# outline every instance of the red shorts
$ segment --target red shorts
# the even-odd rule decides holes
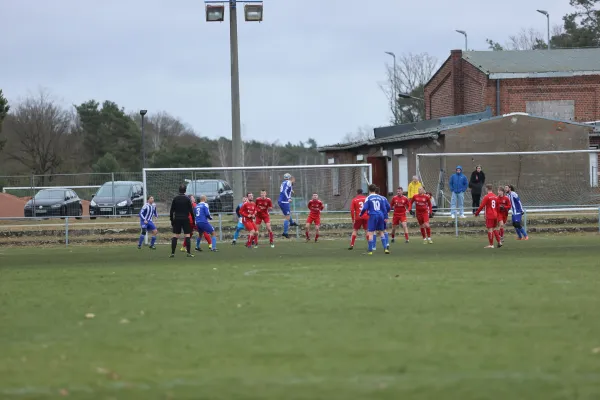
[[[368,220],[362,219],[356,219],[353,223],[353,230],[358,230],[362,229],[366,231],[367,231],[368,227]]]
[[[416,214],[416,217],[419,225],[430,222],[429,221],[429,213],[424,213],[422,214]]]
[[[487,219],[486,217],[486,228],[490,229],[495,228],[497,227],[498,221],[497,219]]]
[[[263,222],[266,224],[270,223],[270,217],[267,213],[266,215],[257,215],[255,220],[256,226],[260,226]]]
[[[401,223],[407,222],[407,219],[406,214],[400,214],[398,215],[394,215],[393,217],[393,221],[392,225],[395,226],[399,225]]]
[[[310,224],[314,222],[315,225],[320,225],[320,216],[313,216],[309,215],[306,221],[306,224]]]
[[[244,226],[247,231],[257,231],[257,227],[254,221],[247,219],[243,221]]]
[[[508,214],[499,214],[499,216],[498,221],[502,221],[505,225],[506,223],[508,218]]]

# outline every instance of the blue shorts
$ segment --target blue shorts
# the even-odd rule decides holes
[[[245,228],[244,224],[240,222],[238,222],[236,228],[236,230],[244,230]]]
[[[141,219],[140,224],[142,229],[145,229],[149,231],[153,231],[156,230],[156,227],[153,221],[148,221],[148,224],[144,224],[144,221],[142,220]]]
[[[210,223],[204,222],[196,222],[196,227],[198,232],[201,233],[205,233],[212,234],[214,231],[214,229]]]
[[[513,214],[512,217],[512,222],[515,223],[521,223],[522,219],[522,215],[520,214]]]
[[[379,214],[374,214],[369,216],[368,225],[368,232],[383,231],[386,229],[385,222],[383,218],[383,215]]]
[[[278,204],[284,216],[290,215],[290,204],[288,203],[284,203],[280,201],[279,200]]]

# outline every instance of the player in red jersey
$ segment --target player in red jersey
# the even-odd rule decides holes
[[[504,240],[504,227],[507,221],[509,212],[511,208],[511,203],[510,198],[506,195],[504,187],[498,187],[498,215],[499,233],[502,244]]]
[[[260,229],[261,224],[264,222],[266,226],[268,232],[270,245],[273,249],[274,245],[274,237],[270,221],[270,212],[273,208],[273,205],[271,199],[267,197],[267,193],[265,189],[262,189],[260,197],[255,201],[257,209],[256,218],[255,222],[257,229]]]
[[[249,234],[246,246],[249,248],[251,248],[253,244],[255,248],[258,247],[258,230],[254,221],[256,215],[257,209],[256,205],[253,200],[253,194],[248,192],[247,196],[248,202],[244,203],[240,209],[239,213],[242,217],[242,222],[245,228]]]
[[[318,194],[313,192],[312,199],[308,203],[309,215],[306,221],[305,231],[306,237],[306,241],[308,242],[310,241],[310,237],[309,233],[311,224],[314,223],[316,231],[315,234],[315,242],[317,242],[319,237],[320,223],[320,214],[324,207],[323,203],[318,199]]]
[[[414,203],[416,206],[416,217],[419,224],[423,239],[424,239],[424,244],[432,244],[431,235],[431,229],[429,223],[429,218],[430,212],[432,208],[431,202],[431,198],[425,194],[425,189],[421,186],[418,190],[418,194],[414,195],[409,202],[409,210],[411,210]]]
[[[369,217],[366,211],[361,218],[360,213],[363,207],[366,197],[364,194],[362,189],[358,189],[356,197],[352,200],[350,210],[353,226],[353,228],[349,250],[353,250],[358,232],[358,230],[362,229],[367,232],[368,225],[368,221]]]
[[[486,185],[487,192],[486,196],[482,199],[479,207],[475,213],[476,218],[485,207],[486,227],[488,230],[488,235],[489,245],[484,248],[494,248],[494,236],[498,244],[498,248],[502,247],[502,244],[499,233],[496,229],[498,222],[498,215],[497,211],[498,207],[498,197],[493,192],[493,187],[490,183]]]
[[[406,214],[409,209],[408,207],[410,202],[408,198],[403,195],[403,188],[398,186],[396,196],[392,197],[391,206],[394,211],[392,222],[391,242],[393,243],[395,240],[395,235],[396,229],[401,223],[404,231],[405,242],[409,244],[409,237],[407,225],[407,218]]]

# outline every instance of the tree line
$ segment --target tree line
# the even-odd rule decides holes
[[[64,108],[46,91],[42,91],[10,106],[0,88],[0,170],[3,175],[78,173],[95,172],[140,171],[142,167],[142,155],[141,116],[137,113],[129,113],[113,101],[90,100],[70,108]],[[231,140],[227,138],[211,139],[201,135],[187,124],[165,111],[146,114],[144,124],[146,159],[147,167],[165,168],[186,167],[231,167]],[[323,157],[317,150],[317,143],[313,138],[305,142],[294,143],[266,142],[247,140],[243,142],[243,162],[249,166],[310,165],[323,163]]]

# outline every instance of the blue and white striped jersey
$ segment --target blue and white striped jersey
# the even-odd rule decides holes
[[[153,221],[153,217],[158,217],[156,206],[157,205],[153,204],[146,203],[142,208],[139,214],[140,219],[144,221]]]
[[[524,213],[524,211],[520,198],[516,192],[512,191],[509,194],[510,199],[511,203],[511,210],[513,215],[520,215]]]
[[[280,191],[279,202],[284,203],[289,203],[291,199],[292,195],[292,182],[288,180],[284,180],[281,185],[280,187]]]

